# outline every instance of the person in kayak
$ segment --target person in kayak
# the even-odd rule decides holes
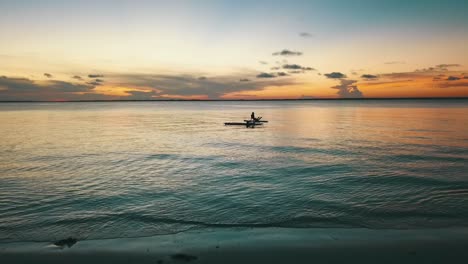
[[[251,114],[251,119],[255,121],[256,122],[258,122],[259,121],[261,117],[257,118],[256,119],[255,114],[253,111]]]

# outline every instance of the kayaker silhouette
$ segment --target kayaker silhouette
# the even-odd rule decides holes
[[[256,118],[255,115],[255,114],[253,111],[251,114],[251,119],[255,121],[255,122],[259,121],[260,118]]]

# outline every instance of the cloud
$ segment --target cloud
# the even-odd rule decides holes
[[[44,73],[44,76],[48,78],[52,78],[54,76],[52,74],[48,73]]]
[[[366,88],[373,86],[380,87],[410,87],[414,89],[424,89],[428,87],[443,88],[464,87],[468,87],[468,82],[462,78],[463,75],[458,75],[461,73],[454,71],[449,71],[441,73],[440,71],[424,72],[418,71],[420,72],[402,72],[379,74],[379,78],[383,81],[373,81],[360,84],[364,86],[365,84]]]
[[[285,64],[281,67],[283,67],[283,69],[302,69],[302,66],[301,66],[297,64]]]
[[[288,76],[288,74],[284,72],[279,72],[278,71],[277,76]]]
[[[437,68],[433,67],[427,67],[429,68],[416,69],[415,72],[432,72],[438,70]]]
[[[36,101],[59,100],[111,100],[128,99],[132,100],[149,99],[168,99],[172,98],[183,99],[217,99],[245,92],[259,91],[269,87],[278,87],[297,84],[296,80],[289,78],[278,78],[276,73],[267,73],[277,78],[269,78],[247,79],[246,76],[256,76],[256,71],[243,71],[241,72],[227,75],[215,76],[200,81],[196,75],[186,74],[171,75],[167,74],[147,74],[135,73],[131,74],[107,73],[105,81],[106,85],[105,89],[93,89],[103,84],[104,80],[97,78],[92,79],[87,83],[80,84],[61,81],[36,81],[25,78],[16,78],[0,77],[0,100],[7,101],[27,100]],[[117,87],[126,87],[128,96],[123,96]]]
[[[431,73],[419,72],[392,72],[394,73],[390,73],[380,74],[381,79],[382,78],[395,79],[416,79],[423,78],[428,76],[432,76],[432,74]]]
[[[314,36],[313,35],[307,32],[303,32],[299,33],[299,36],[306,38],[310,38]]]
[[[267,73],[261,73],[256,76],[258,78],[273,78],[277,77],[273,74]]]
[[[269,69],[274,70],[279,70],[281,68],[279,67],[272,67]]]
[[[197,79],[199,80],[205,80],[208,78],[204,76],[202,76]]]
[[[420,69],[416,69],[415,72],[433,72],[448,71],[450,67],[451,68],[456,67],[461,67],[461,65],[459,64],[439,64],[432,67],[424,68]]]
[[[454,76],[450,76],[445,80],[450,81],[454,81],[459,80],[462,78]]]
[[[0,76],[0,97],[2,101],[16,101],[53,100],[57,98],[68,98],[77,97],[77,93],[83,93],[92,92],[94,86],[91,85],[75,84],[63,81],[52,80],[39,82],[25,78],[11,78],[4,76]]]
[[[10,78],[5,76],[1,76],[0,79],[0,88],[1,86],[0,92],[9,91],[13,93],[20,93],[25,92],[38,91],[41,87],[33,81],[29,79],[25,78]]]
[[[121,99],[126,100],[151,100],[155,99],[158,95],[156,91],[152,90],[148,91],[141,91],[133,90],[135,91],[130,91],[126,92],[130,95],[123,97],[121,97]]]
[[[464,80],[460,80],[458,81],[440,81],[436,83],[436,87],[439,88],[443,88],[443,89],[447,88],[451,88],[460,87],[468,88],[468,81]]]
[[[82,77],[76,75],[71,78],[78,80],[83,80]]]
[[[88,82],[89,85],[98,86],[102,85],[104,82],[104,80],[100,79],[95,79],[94,81]]]
[[[284,69],[293,70],[312,71],[313,71],[317,70],[311,67],[304,67],[300,65],[296,64],[285,64],[281,67]]]
[[[75,92],[88,92],[94,88],[94,87],[90,85],[76,84],[71,83],[63,81],[53,80],[55,81],[48,81],[44,83],[44,84],[40,86],[45,89],[53,90],[56,92],[62,92],[66,93]]]
[[[355,84],[358,81],[354,80],[340,79],[340,85],[334,86],[330,88],[334,89],[338,90],[337,94],[342,98],[362,98],[363,96],[362,92],[361,92]]]
[[[361,75],[361,78],[368,80],[374,80],[380,78],[376,75],[366,74],[362,74],[364,75]]]
[[[333,73],[328,73],[324,74],[327,78],[334,79],[339,79],[346,78],[348,77],[344,74],[340,72],[331,72]]]
[[[263,65],[267,65],[269,63],[265,61],[259,61],[259,63]]]
[[[272,55],[276,56],[280,55],[278,56],[300,56],[304,53],[296,51],[292,51],[285,49],[281,50],[283,51],[273,53]]]
[[[89,74],[88,77],[91,78],[102,78],[105,76],[101,74]]]
[[[178,75],[150,74],[117,74],[113,75],[109,74],[105,75],[116,85],[126,87],[140,87],[146,89],[150,89],[158,91],[158,96],[162,98],[167,98],[170,96],[173,98],[191,98],[200,97],[214,99],[221,98],[227,94],[232,94],[247,91],[258,91],[270,86],[282,86],[296,84],[295,80],[288,78],[279,78],[273,73],[262,73],[257,74],[264,77],[258,77],[254,80],[245,79],[245,75],[253,75],[254,72],[248,71],[235,74],[220,76],[214,76],[204,80],[199,80],[188,74]],[[268,75],[273,77],[266,77]]]
[[[455,67],[459,67],[462,65],[458,64],[438,64],[440,65],[436,65],[435,67],[440,68],[446,68]]]

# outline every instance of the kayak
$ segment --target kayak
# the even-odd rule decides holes
[[[260,122],[261,123],[268,123],[268,121],[264,120],[258,120],[260,121],[256,121],[256,123]],[[250,120],[243,120],[246,122],[250,122]]]
[[[227,122],[223,124],[228,125],[241,125],[246,126],[259,125],[263,125],[263,123],[261,122],[255,122],[255,124],[251,122]]]

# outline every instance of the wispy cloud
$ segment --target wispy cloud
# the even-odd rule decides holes
[[[456,67],[461,67],[461,65],[459,64],[440,64],[435,66],[438,68],[443,68],[441,69],[445,68]]]
[[[299,36],[306,38],[310,38],[314,36],[310,33],[306,32],[301,32],[300,34],[299,32]]]
[[[88,82],[89,85],[98,86],[102,85],[104,82],[104,80],[100,79],[96,79],[90,82]]]
[[[376,75],[368,74],[365,74],[361,75],[361,78],[367,80],[374,80],[380,78]]]
[[[276,75],[269,73],[261,73],[256,76],[258,78],[275,78],[276,76]]]
[[[461,67],[461,65],[459,64],[439,64],[432,67],[424,68],[420,69],[416,69],[415,72],[434,72],[449,71],[449,68]]]
[[[438,84],[438,88],[443,88],[441,89],[447,88],[451,88],[464,87],[464,88],[468,87],[468,83],[466,82],[447,82],[445,83],[440,83]]]
[[[121,99],[130,100],[152,100],[158,97],[158,96],[157,92],[153,90],[147,91],[140,91],[134,90],[136,91],[130,91],[126,92],[130,95],[123,97],[121,97]]]
[[[275,52],[271,55],[278,56],[300,56],[304,53],[301,52],[288,50],[286,49],[282,49],[284,50],[277,52]]]
[[[52,78],[54,76],[52,74],[48,73],[44,73],[44,76],[48,78]]]
[[[97,78],[102,78],[105,76],[101,74],[90,74],[89,73],[88,78],[94,78],[92,79]]]
[[[300,65],[296,64],[286,64],[282,65],[282,67],[283,69],[294,70],[312,71],[317,70],[311,67],[304,67]]]
[[[448,70],[439,70],[442,68],[459,67],[455,65],[447,65],[441,64],[433,67],[433,70],[424,71],[402,72],[389,73],[379,74],[378,78],[382,81],[373,81],[362,83],[360,84],[366,87],[410,87],[413,89],[424,89],[428,87],[439,88],[443,88],[468,87],[468,81],[464,80],[464,75],[460,72]]]

